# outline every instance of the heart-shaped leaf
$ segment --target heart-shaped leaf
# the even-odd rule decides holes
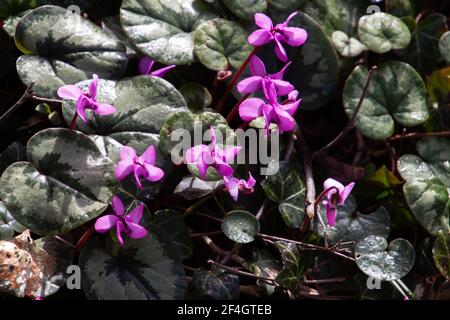
[[[172,243],[178,248],[181,258],[184,259],[189,257],[192,255],[193,247],[189,237],[188,230],[185,224],[183,214],[178,211],[169,209],[167,210],[160,210],[155,213],[153,219],[153,223],[161,229],[165,233]]]
[[[88,299],[103,300],[165,300],[184,299],[187,286],[184,270],[177,250],[171,243],[158,229],[152,227],[147,237],[142,239],[136,240],[127,239],[124,248],[118,248],[110,241],[105,244],[98,241],[90,241],[81,253],[79,262],[82,272],[82,288]]]
[[[439,41],[439,49],[442,56],[446,61],[449,65],[450,63],[450,31],[446,31],[441,37]]]
[[[356,243],[355,252],[356,262],[359,268],[366,274],[371,277],[385,281],[391,281],[399,279],[409,273],[413,266],[415,258],[415,253],[414,248],[411,243],[404,239],[397,239],[388,244],[386,239],[380,236],[370,236]]]
[[[294,291],[298,290],[298,284],[302,277],[303,273],[303,267],[300,258],[300,253],[296,244],[278,241],[274,244],[280,252],[283,264],[283,268],[276,278],[276,282]]]
[[[213,193],[217,189],[223,185],[223,180],[215,181],[205,181],[196,177],[188,176],[182,179],[182,180],[177,186],[174,191],[174,195],[175,194],[179,195],[188,200],[193,200],[207,195]]]
[[[435,242],[432,250],[433,256],[436,266],[441,273],[445,278],[450,279],[450,233],[441,231],[439,231]]]
[[[222,271],[216,268],[210,271],[206,270],[196,270],[193,274],[192,284],[193,288],[201,297],[205,297],[216,300],[234,300],[239,299],[240,291],[240,284],[239,277],[236,275]]]
[[[269,165],[268,170],[271,171],[271,167],[279,165],[279,170],[275,170],[276,174],[270,175],[261,183],[262,188],[264,189],[265,193],[270,200],[279,203],[279,210],[286,225],[292,228],[298,228],[304,220],[305,212],[305,204],[306,188],[301,175],[292,164],[284,162],[277,163],[273,162]]]
[[[447,231],[450,230],[449,221],[449,205],[450,171],[448,168],[448,158],[450,151],[450,140],[443,138],[432,137],[418,141],[416,148],[419,156],[407,154],[403,156],[399,159],[397,167],[400,175],[407,181],[403,188],[406,199],[417,220],[432,234],[436,235],[439,230]]]
[[[39,239],[35,241],[32,240],[28,231],[11,240],[0,241],[0,259],[2,262],[2,268],[0,268],[0,291],[8,293],[17,297],[44,298],[56,292],[65,284],[67,275],[67,268],[72,262],[73,249],[52,237],[47,237]]]
[[[183,96],[190,110],[194,112],[200,112],[210,106],[212,102],[212,97],[210,93],[207,88],[198,83],[194,83],[190,82],[192,83],[187,83],[182,86],[179,90]]]
[[[120,13],[122,25],[126,34],[131,38],[139,49],[152,58],[161,63],[183,65],[194,62],[194,41],[192,32],[203,22],[216,18],[216,15],[210,12],[208,5],[204,2],[200,0],[182,0],[160,1],[146,0],[142,1],[134,0],[123,0]]]
[[[405,63],[397,61],[390,61],[381,65],[374,75],[369,87],[365,98],[357,116],[355,124],[364,135],[375,140],[382,140],[391,136],[394,132],[395,125],[394,121],[405,127],[412,127],[423,123],[429,118],[427,95],[425,85],[419,74],[409,65]],[[343,95],[345,110],[348,116],[352,117],[357,107],[365,85],[367,81],[369,72],[365,66],[360,65],[356,67],[346,82]],[[392,95],[392,88],[396,88],[396,94]]]
[[[252,50],[252,48],[247,42],[247,35],[244,29],[238,23],[222,19],[215,19],[203,23],[197,27],[194,34],[195,42],[194,51],[200,62],[208,68],[212,70],[227,70],[231,67],[237,69],[242,65]]]
[[[9,239],[13,237],[15,232],[21,233],[25,231],[25,227],[24,227],[15,220],[2,201],[0,201],[0,240],[4,240]]]
[[[391,222],[390,216],[387,210],[381,206],[375,211],[369,214],[363,214],[357,211],[357,206],[356,202],[352,196],[349,196],[344,205],[337,208],[336,224],[332,227],[328,226],[326,231],[329,244],[335,244],[340,241],[344,242],[351,241],[358,241],[371,235],[375,235],[383,237],[387,239],[389,235]],[[318,234],[323,237],[324,233],[324,229],[323,226],[315,220],[315,228]],[[322,205],[319,212],[322,216],[322,220],[326,222],[326,213],[325,209]]]
[[[335,31],[341,31],[350,36],[355,36],[357,32],[357,23],[361,16],[366,13],[367,9],[370,4],[368,1],[338,0],[309,0],[303,2],[301,9],[317,21],[330,38]]]
[[[445,15],[436,13],[431,13],[419,21],[413,34],[413,37],[410,45],[405,50],[401,52],[402,57],[422,74],[429,74],[436,68],[440,57],[439,50],[439,40],[441,36],[446,29],[446,22],[447,18]]]
[[[237,16],[242,19],[247,20],[253,20],[256,13],[262,13],[266,11],[270,7],[278,11],[283,12],[289,12],[298,8],[302,0],[224,0],[223,2],[227,8]]]
[[[124,46],[119,42],[109,37],[101,28],[79,15],[74,14],[63,8],[54,6],[42,6],[25,15],[19,22],[15,30],[15,42],[19,49],[26,54],[17,60],[17,71],[23,83],[27,85],[35,83],[33,89],[36,94],[46,97],[54,97],[58,88],[66,84],[72,84],[92,77],[95,72],[102,78],[118,78],[123,74],[127,64],[127,59]]]
[[[404,49],[411,43],[411,32],[402,20],[390,14],[382,12],[364,16],[359,20],[358,29],[359,38],[364,45],[374,52],[382,54],[396,49]]]
[[[35,233],[49,235],[64,234],[96,217],[106,209],[117,185],[114,175],[114,164],[102,154],[90,138],[79,132],[63,129],[47,129],[38,133],[31,138],[27,146],[27,155],[30,162],[18,162],[7,168],[0,178],[0,198],[16,220]]]
[[[254,215],[247,211],[240,210],[236,210],[227,213],[222,222],[222,230],[229,239],[238,243],[249,243],[253,241],[255,236],[259,233],[260,227],[259,222]]]
[[[356,57],[358,56],[367,49],[360,41],[352,37],[350,39],[344,32],[340,31],[335,31],[332,35],[332,39],[335,47],[338,52],[344,57]]]
[[[248,269],[252,271],[256,275],[262,277],[275,279],[282,269],[282,265],[274,255],[269,251],[265,249],[260,249],[256,248],[252,253],[252,261],[248,263]],[[269,296],[273,294],[275,289],[275,286],[263,281],[257,281],[258,286],[263,287],[266,291],[267,295]]]

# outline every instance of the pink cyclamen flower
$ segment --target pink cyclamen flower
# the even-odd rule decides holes
[[[241,191],[245,193],[251,193],[253,192],[253,188],[256,184],[256,180],[252,177],[251,173],[249,173],[249,179],[247,180],[235,178],[234,176],[223,177],[224,183],[231,197],[236,201],[238,200],[239,191]]]
[[[325,206],[328,223],[330,226],[334,226],[336,221],[336,209],[338,205],[344,205],[347,198],[350,194],[355,184],[354,181],[346,186],[335,180],[331,178],[328,178],[323,185],[324,190],[327,191],[326,195],[327,199],[323,201],[324,206]]]
[[[252,76],[243,80],[238,83],[237,88],[239,92],[245,94],[252,93],[260,89],[262,89],[266,98],[269,99],[269,89],[272,84],[274,85],[276,89],[277,95],[282,96],[287,95],[294,90],[294,86],[287,81],[282,80],[285,72],[287,68],[291,62],[288,62],[278,73],[272,74],[267,74],[265,66],[262,60],[256,56],[253,56],[250,61],[250,71]]]
[[[248,42],[253,46],[261,46],[273,41],[275,42],[275,54],[281,61],[286,62],[288,58],[285,50],[282,44],[284,42],[291,46],[295,47],[303,45],[307,39],[307,33],[304,29],[296,27],[290,27],[288,26],[291,19],[299,13],[295,12],[289,16],[285,22],[278,24],[274,27],[271,19],[264,14],[260,13],[255,14],[255,24],[261,28],[253,32],[248,38]]]
[[[271,123],[275,123],[281,132],[288,132],[294,130],[295,126],[295,121],[293,116],[297,110],[301,100],[297,100],[291,103],[282,104],[278,103],[275,86],[271,85],[269,89],[269,104],[258,98],[250,98],[243,101],[239,107],[239,113],[241,118],[245,121],[252,121],[263,116],[265,118],[266,128],[268,131]]]
[[[155,60],[152,59],[146,56],[140,60],[139,65],[139,70],[140,74],[145,75],[150,75],[158,77],[163,77],[167,72],[176,67],[176,65],[172,65],[153,71],[152,72],[153,65],[154,67]]]
[[[125,215],[125,208],[123,202],[115,195],[112,200],[112,206],[115,214],[106,215],[98,218],[95,224],[95,230],[100,233],[105,233],[114,228],[115,226],[118,241],[123,248],[124,245],[123,234],[126,234],[129,238],[136,239],[147,237],[147,230],[143,226],[139,225],[143,215],[144,208],[143,204],[132,210],[129,214]]]
[[[223,177],[230,176],[234,173],[234,169],[228,163],[232,162],[239,152],[242,147],[233,147],[221,148],[216,145],[216,136],[212,127],[210,130],[211,139],[211,143],[209,146],[205,145],[198,145],[191,148],[186,152],[186,164],[195,164],[199,171],[201,177],[206,179],[206,174],[209,167],[216,169],[217,173]]]
[[[65,99],[70,100],[77,101],[76,106],[76,112],[84,122],[87,122],[86,115],[86,109],[92,110],[95,113],[101,115],[108,115],[112,114],[116,112],[116,108],[112,106],[107,104],[103,104],[96,101],[97,91],[99,79],[97,75],[93,74],[93,79],[90,83],[88,92],[83,92],[78,86],[74,85],[69,85],[63,86],[59,88],[57,93],[59,97]]]
[[[145,152],[141,156],[137,156],[136,151],[132,148],[128,146],[123,146],[120,151],[120,156],[121,160],[118,164],[115,171],[116,179],[121,180],[132,173],[133,173],[137,184],[140,189],[143,189],[140,179],[142,177],[149,181],[154,182],[161,180],[164,176],[164,172],[159,168],[155,166],[156,160],[156,150],[154,146],[148,147]]]

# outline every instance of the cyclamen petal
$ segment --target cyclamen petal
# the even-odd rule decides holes
[[[280,132],[288,132],[292,131],[295,127],[295,121],[291,115],[287,112],[283,110],[280,108],[274,108],[275,112],[277,116],[277,124],[279,128]]]
[[[277,94],[279,96],[283,96],[287,95],[292,91],[294,90],[294,86],[290,83],[288,81],[280,80],[272,80],[272,83],[275,85]]]
[[[146,237],[148,233],[148,231],[143,227],[138,224],[130,222],[130,223],[127,224],[128,229],[127,236],[133,239],[138,239]]]
[[[78,115],[85,123],[87,122],[86,113],[86,108],[89,103],[89,99],[86,96],[82,95],[81,95],[78,100],[76,106],[76,111]]]
[[[65,99],[77,101],[80,97],[83,94],[81,89],[78,86],[74,85],[65,85],[67,86],[63,86],[58,89],[57,94],[60,98]]]
[[[93,79],[90,83],[89,88],[90,97],[95,100],[95,99],[97,95],[97,91],[99,80],[99,78],[97,74],[95,74],[93,75]]]
[[[136,156],[136,151],[132,148],[128,146],[122,146],[120,150],[120,158],[123,160],[134,160],[134,159]]]
[[[337,212],[336,208],[332,207],[328,207],[327,209],[326,207],[326,213],[328,224],[331,226],[335,226],[336,220]]]
[[[156,150],[154,146],[152,145],[147,148],[140,158],[141,161],[149,164],[154,165],[156,161]]]
[[[230,195],[233,199],[235,201],[239,200],[238,199],[239,191],[239,179],[236,178],[232,176],[230,177],[223,177],[224,183]]]
[[[151,57],[144,56],[139,62],[139,73],[143,75],[147,75],[150,74],[151,71],[155,62],[156,61],[150,58]]]
[[[127,222],[138,223],[139,223],[142,218],[144,210],[144,205],[142,204],[134,209],[128,214],[127,215],[125,219]]]
[[[123,247],[124,247],[124,242],[122,234],[125,232],[125,226],[122,221],[118,221],[116,225],[116,233],[119,244]]]
[[[169,65],[169,66],[156,70],[150,73],[150,75],[158,77],[163,77],[171,70],[177,66],[175,65]]]
[[[100,233],[105,233],[117,226],[116,225],[119,219],[117,216],[113,215],[106,215],[97,219],[95,225],[95,230]]]
[[[132,173],[134,169],[134,164],[132,161],[124,160],[122,161],[120,161],[116,167],[115,171],[115,175],[118,180],[123,180],[124,178]]]
[[[265,29],[270,30],[273,28],[273,23],[271,19],[266,15],[262,13],[256,13],[254,17],[255,21],[255,24],[261,28]]]
[[[238,83],[237,88],[239,92],[245,94],[252,93],[258,90],[261,85],[262,79],[261,77],[257,76],[253,76],[243,80]]]
[[[250,60],[249,66],[251,74],[254,76],[264,77],[267,74],[265,66],[263,62],[258,56],[254,55]]]
[[[285,37],[284,43],[285,42],[291,46],[295,46],[294,47],[303,45],[307,40],[307,31],[301,28],[291,27],[286,27],[283,29],[283,33]]]
[[[266,103],[264,101],[258,98],[250,98],[245,100],[240,104],[239,109],[239,114],[241,118],[245,121],[251,121],[263,115],[263,107]]]
[[[114,113],[117,111],[115,107],[112,106],[107,104],[95,103],[95,107],[94,112],[99,115],[104,115],[104,116],[113,114]]]
[[[341,193],[340,202],[339,204],[343,206],[347,198],[350,194],[355,184],[354,182],[353,182],[348,185],[344,187],[343,191]]]
[[[164,177],[164,171],[161,169],[157,167],[150,164],[145,163],[144,166],[147,172],[147,174],[145,178],[149,181],[154,182],[156,182],[160,180]]]
[[[124,216],[125,212],[125,209],[123,203],[119,197],[115,196],[112,199],[112,205],[113,209],[117,216],[121,217]]]
[[[286,52],[282,44],[281,45],[281,41],[275,38],[275,54],[279,60],[283,61],[284,62],[288,61],[288,57]]]
[[[273,36],[271,32],[264,29],[259,29],[250,34],[248,38],[248,43],[253,46],[261,46],[268,43],[273,40]]]

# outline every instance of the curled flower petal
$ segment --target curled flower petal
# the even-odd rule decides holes
[[[154,146],[152,145],[148,147],[142,155],[139,160],[143,162],[147,163],[151,165],[154,165],[156,161],[156,150]]]
[[[294,27],[287,27],[283,29],[283,34],[285,37],[284,42],[285,42],[291,46],[295,47],[303,45],[307,40],[307,33],[305,29]]]
[[[117,111],[115,107],[112,106],[107,104],[96,103],[94,104],[95,108],[93,110],[96,114],[101,115],[110,115],[116,112]]]
[[[133,161],[136,156],[136,151],[132,148],[128,146],[122,146],[120,150],[120,156],[121,160],[129,160]]]
[[[267,74],[265,66],[263,62],[258,56],[254,55],[250,60],[249,66],[251,74],[254,76],[264,77]]]
[[[150,73],[150,75],[158,77],[162,77],[166,75],[169,71],[176,67],[176,65],[169,65],[169,66],[156,70]]]
[[[344,187],[344,188],[341,193],[340,200],[340,205],[344,205],[345,202],[347,198],[350,194],[355,184],[354,182],[353,182]]]
[[[275,54],[280,61],[286,62],[288,59],[287,54],[283,46],[282,45],[280,40],[276,37],[275,38]]]
[[[263,106],[265,105],[264,101],[258,98],[250,98],[245,100],[240,104],[239,109],[239,114],[241,118],[245,121],[251,121],[263,115]]]
[[[285,111],[280,108],[274,108],[275,112],[277,116],[277,124],[281,132],[289,132],[295,129],[295,121],[289,113]]]
[[[93,76],[93,80],[90,82],[89,87],[89,93],[91,98],[95,100],[95,99],[97,95],[97,91],[99,80],[99,78],[97,74],[94,74]]]
[[[259,29],[250,34],[248,38],[248,43],[253,46],[261,46],[268,43],[272,40],[273,40],[273,36],[271,32],[264,29]]]
[[[144,227],[138,224],[134,223],[128,223],[127,225],[128,229],[127,236],[133,239],[138,239],[143,238],[147,236],[148,232]]]
[[[230,195],[233,199],[235,201],[239,200],[238,199],[239,189],[239,180],[236,178],[232,176],[228,177],[223,177],[224,183]]]
[[[228,164],[224,162],[220,162],[215,165],[215,169],[216,169],[219,175],[224,176],[229,176],[233,174],[234,173],[234,169]]]
[[[261,85],[262,79],[261,77],[257,76],[253,76],[243,80],[238,83],[237,88],[239,92],[245,94],[252,93],[258,90]]]
[[[134,168],[134,164],[132,161],[128,160],[121,160],[116,167],[115,171],[115,175],[118,180],[122,180],[127,176],[132,173]]]
[[[79,117],[86,123],[87,121],[86,112],[86,108],[89,104],[89,100],[86,96],[82,95],[81,95],[78,100],[76,106],[76,111]]]
[[[292,91],[294,90],[294,86],[290,83],[288,81],[280,80],[272,80],[272,83],[275,85],[277,94],[279,96],[283,96],[287,95]]]
[[[105,233],[115,227],[119,219],[117,216],[113,215],[106,215],[97,219],[95,225],[95,230],[100,233]]]
[[[328,223],[330,226],[334,226],[336,222],[336,218],[337,212],[336,208],[332,207],[327,207],[326,210],[326,214]]]
[[[156,61],[147,56],[144,56],[139,62],[139,73],[143,75],[149,75],[152,69],[155,62]]]
[[[67,86],[63,86],[58,89],[57,94],[60,98],[70,100],[77,101],[83,93],[81,89],[78,86],[74,85],[65,85]]]
[[[282,80],[287,69],[290,66],[291,62],[292,61],[290,61],[285,64],[285,65],[280,71],[274,74],[270,75],[270,79],[275,80]]]
[[[128,222],[139,224],[142,218],[144,210],[144,205],[142,204],[134,209],[126,216],[125,220]]]
[[[296,12],[291,13],[288,17],[283,23],[279,25],[279,27],[284,28],[288,27],[288,26],[290,22],[298,13],[298,11],[294,11]]]
[[[273,23],[270,17],[262,13],[256,13],[254,17],[255,23],[258,26],[263,29],[270,30],[273,28]]]
[[[300,103],[301,103],[301,100],[297,100],[292,103],[283,104],[279,105],[280,108],[287,112],[292,116],[294,115],[298,108]]]
[[[112,205],[113,209],[116,214],[116,215],[121,217],[124,216],[125,212],[125,209],[123,203],[119,197],[115,196],[112,199]]]
[[[149,181],[154,182],[156,182],[160,180],[164,177],[164,171],[161,169],[157,167],[150,164],[145,163],[144,166],[147,172],[147,174],[145,178]]]
[[[124,247],[124,241],[122,235],[125,231],[126,229],[124,223],[120,221],[118,221],[116,227],[116,233],[119,244],[123,247]]]
[[[325,180],[323,185],[324,189],[325,190],[329,190],[327,193],[328,198],[330,198],[334,193],[339,192],[339,193],[343,191],[345,186],[335,179],[329,178]],[[335,188],[339,191],[337,191],[333,188]]]

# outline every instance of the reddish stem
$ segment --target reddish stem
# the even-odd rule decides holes
[[[240,104],[247,99],[250,95],[251,94],[246,94],[244,97],[239,100],[239,101],[233,108],[229,114],[226,119],[228,123],[229,125],[230,123],[238,112]]]
[[[78,113],[76,111],[71,122],[69,126],[70,131],[71,130],[74,130],[75,125],[78,117]]]
[[[94,226],[93,226],[87,230],[80,239],[77,243],[75,247],[75,252],[77,252],[81,250],[90,238],[94,232]]]
[[[249,63],[251,58],[253,57],[259,48],[260,47],[255,47],[241,66],[233,76],[222,98],[217,105],[216,110],[219,114],[222,110],[224,106],[229,93],[230,93],[240,76],[243,72]]]

